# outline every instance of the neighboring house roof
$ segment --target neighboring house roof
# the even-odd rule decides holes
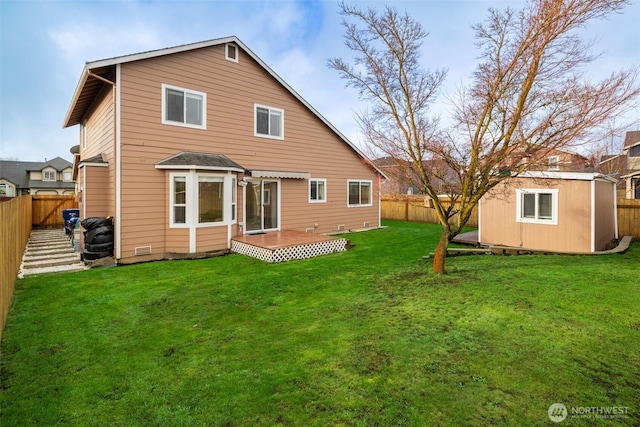
[[[0,161],[0,179],[4,179],[11,182],[19,188],[28,188],[35,187],[44,188],[43,181],[30,181],[29,171],[39,171],[51,166],[59,172],[72,167],[72,163],[58,157],[45,162],[8,161]],[[61,181],[51,181],[50,184],[55,184],[50,188],[67,188]],[[71,189],[75,186],[71,181]]]
[[[219,154],[212,154],[188,152],[182,152],[156,163],[155,167],[159,169],[194,169],[231,170],[240,172],[244,172],[245,168],[223,155]]]
[[[627,150],[639,144],[640,144],[640,131],[630,131],[626,133],[624,142],[623,146],[623,150]]]
[[[287,90],[314,114],[374,169],[382,176],[387,176],[337,129],[276,73],[243,43],[235,36],[221,38],[167,48],[110,58],[86,63],[79,82],[77,86],[63,124],[64,128],[80,124],[98,93],[102,88],[103,83],[115,85],[115,65],[148,59],[230,43],[234,43],[242,49]]]

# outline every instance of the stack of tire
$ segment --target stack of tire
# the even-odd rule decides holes
[[[83,260],[91,261],[113,256],[114,242],[114,238],[113,217],[90,217],[81,221],[81,224],[84,229],[84,243]]]

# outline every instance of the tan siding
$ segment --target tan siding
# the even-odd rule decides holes
[[[361,229],[367,221],[373,227],[378,225],[378,182],[375,172],[361,161],[359,156],[303,105],[248,56],[241,54],[239,64],[224,60],[224,45],[179,54],[123,64],[121,69],[122,229],[122,257],[131,257],[136,246],[152,245],[154,252],[188,252],[188,230],[168,229],[168,173],[155,168],[155,163],[181,151],[191,151],[225,155],[248,169],[283,170],[309,172],[314,178],[327,178],[327,204],[308,204],[308,180],[281,179],[281,228],[304,230],[318,224],[316,232],[335,232],[339,224],[348,229]],[[161,87],[163,83],[207,93],[207,131],[161,124]],[[284,140],[254,137],[254,103],[284,109]],[[347,208],[347,179],[372,180],[374,190],[372,207]],[[197,229],[197,251],[206,251],[227,248],[226,226]],[[242,190],[238,187],[238,219],[242,220],[243,207]],[[238,234],[238,226],[233,225],[233,234]]]
[[[115,176],[116,172],[115,167],[115,120],[114,91],[112,87],[105,84],[104,88],[95,101],[87,116],[85,128],[87,145],[84,149],[82,145],[82,141],[80,141],[80,149],[81,161],[98,155],[102,155],[104,160],[108,163],[107,174],[100,178],[108,183],[104,196],[108,202],[108,206],[107,211],[109,215],[115,215]]]
[[[595,223],[596,227],[595,242],[595,250],[603,250],[615,237],[615,220],[616,212],[614,208],[615,184],[603,181],[596,181],[595,196]]]
[[[227,226],[213,226],[211,227],[202,227],[197,229],[196,236],[196,252],[203,252],[210,251],[214,249],[228,249],[228,239],[227,241],[228,230]]]
[[[105,167],[100,167],[84,166],[85,171],[79,175],[86,176],[86,183],[83,181],[83,189],[82,202],[86,204],[86,217],[99,217],[113,215],[113,212],[110,208],[109,195],[109,170]]]
[[[491,194],[482,199],[481,206],[481,242],[487,244],[502,245],[532,249],[564,251],[589,252],[591,248],[590,237],[591,224],[590,215],[590,181],[584,181],[538,180],[522,178],[510,181],[508,186],[504,185],[498,186]],[[516,192],[517,188],[558,188],[558,225],[535,224],[516,222]]]

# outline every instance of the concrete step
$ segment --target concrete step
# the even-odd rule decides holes
[[[37,268],[44,267],[57,266],[74,263],[80,262],[80,257],[75,255],[70,254],[70,255],[60,258],[49,258],[34,260],[24,260],[22,265],[26,268]]]
[[[59,272],[65,272],[80,271],[88,269],[87,268],[84,263],[80,262],[79,263],[69,264],[57,266],[30,268],[21,269],[18,275],[19,279],[20,278],[33,275],[54,273]]]
[[[51,229],[49,230],[33,230],[23,256],[23,260],[18,277],[23,277],[36,274],[42,274],[66,271],[77,271],[87,269],[86,265],[80,260],[80,253],[76,252],[71,244],[71,240],[66,234],[63,229]]]
[[[73,251],[68,251],[66,250],[63,252],[52,253],[48,252],[44,253],[26,253],[23,257],[23,263],[32,262],[36,262],[46,260],[71,259],[70,258],[80,259],[80,254]]]

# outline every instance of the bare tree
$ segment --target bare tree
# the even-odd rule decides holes
[[[339,72],[349,85],[357,89],[361,98],[371,102],[371,110],[358,115],[358,123],[370,143],[388,156],[407,162],[419,179],[421,189],[430,196],[442,228],[442,235],[435,252],[433,271],[444,274],[446,250],[453,237],[460,233],[482,196],[506,179],[516,176],[548,156],[551,152],[597,141],[602,137],[601,129],[613,119],[630,110],[640,94],[638,68],[614,72],[600,82],[591,82],[585,75],[585,67],[597,58],[590,53],[592,42],[581,40],[576,31],[591,21],[621,11],[629,0],[531,0],[521,11],[489,9],[485,22],[474,26],[479,53],[479,62],[468,87],[463,87],[453,99],[452,126],[441,130],[437,120],[429,116],[429,109],[446,74],[443,70],[430,71],[420,66],[420,47],[427,34],[418,22],[390,7],[379,14],[374,9],[364,10],[341,4],[346,44],[355,54],[354,66],[340,59],[330,59],[329,66]],[[450,203],[439,200],[434,183],[444,175],[450,180],[449,191]],[[447,172],[425,168],[425,159],[439,159],[428,164],[446,165]]]

